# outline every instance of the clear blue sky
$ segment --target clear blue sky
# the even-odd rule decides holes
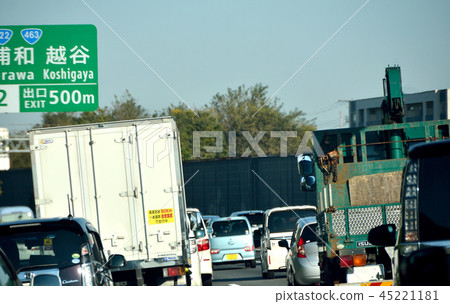
[[[212,96],[243,84],[249,87],[259,82],[269,86],[269,96],[278,91],[294,73],[307,63],[276,95],[284,105],[286,111],[297,108],[305,112],[309,119],[315,118],[319,129],[339,127],[339,110],[346,116],[348,111],[345,105],[325,111],[339,100],[368,98],[382,95],[382,80],[385,66],[397,64],[401,66],[404,92],[409,93],[438,89],[450,88],[450,17],[450,0],[370,0],[328,43],[324,45],[353,14],[365,4],[367,0],[319,1],[304,0],[282,1],[241,0],[215,1],[150,1],[84,0],[108,25],[102,22],[82,0],[2,0],[0,6],[0,25],[87,24],[94,24],[98,29],[99,94],[101,107],[110,105],[116,95],[121,95],[127,89],[149,113],[180,102],[179,98],[110,30],[109,26],[165,80],[168,85],[190,106],[199,107],[210,102]],[[0,127],[15,129],[29,129],[32,125],[41,121],[41,114],[0,114]]]

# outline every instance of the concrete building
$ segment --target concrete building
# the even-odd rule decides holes
[[[425,121],[446,119],[450,118],[448,98],[449,100],[450,89],[445,89],[443,90],[426,91],[412,94],[404,94],[404,97],[406,109],[406,122]],[[359,127],[382,124],[382,113],[381,104],[383,100],[383,96],[374,98],[355,100],[349,102],[349,127]]]

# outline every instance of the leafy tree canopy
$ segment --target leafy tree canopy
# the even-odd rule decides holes
[[[299,146],[304,132],[316,129],[314,121],[305,119],[305,114],[301,110],[295,109],[288,112],[283,111],[283,105],[278,98],[269,99],[267,92],[268,87],[261,84],[257,84],[247,89],[243,84],[236,89],[229,89],[224,93],[218,93],[212,97],[210,103],[200,108],[190,108],[183,104],[169,106],[150,115],[127,90],[120,96],[115,96],[111,107],[104,107],[92,112],[75,112],[42,113],[42,123],[35,127],[47,127],[137,119],[148,117],[169,116],[175,117],[181,138],[181,151],[183,160],[235,157],[262,156],[255,151],[256,144],[264,155],[281,155],[282,151],[282,136],[287,143],[287,154],[295,154]],[[200,143],[197,147],[199,154],[194,154],[194,135],[196,131],[213,131],[215,135],[221,134],[223,140],[222,144],[213,136],[205,136],[200,138]],[[16,154],[14,158],[14,167],[29,167],[29,158],[23,159],[23,154]],[[288,133],[277,133],[277,131],[291,131]],[[213,152],[209,147],[217,147]],[[297,137],[290,137],[295,133]]]

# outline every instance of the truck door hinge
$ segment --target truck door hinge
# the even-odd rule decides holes
[[[171,131],[163,135],[158,136],[162,139],[164,138],[168,139],[166,138],[171,138],[176,139],[177,137],[177,132],[173,131]]]
[[[47,148],[47,146],[45,145],[30,145],[30,151],[34,151],[43,150]]]
[[[47,205],[52,203],[53,201],[50,199],[36,199],[35,202],[35,204],[39,206],[42,205]]]
[[[117,236],[113,234],[110,238],[105,238],[105,240],[111,240],[111,247],[117,247],[117,240],[122,240],[126,238],[123,236]]]
[[[127,137],[123,137],[115,139],[114,140],[115,143],[128,143],[132,144],[133,143],[133,139],[132,135],[129,135],[128,139]]]
[[[127,191],[119,193],[119,196],[122,197],[131,197],[138,198],[139,193],[137,187],[135,189],[131,191]]]
[[[167,193],[171,193],[182,192],[182,188],[183,189],[180,185],[178,188],[179,189],[174,190],[172,187],[164,189],[164,192]]]

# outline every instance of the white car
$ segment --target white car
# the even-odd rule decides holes
[[[265,211],[261,239],[261,249],[260,253],[261,257],[262,278],[273,279],[276,271],[286,271],[285,258],[287,253],[285,248],[279,246],[278,242],[284,239],[290,242],[295,224],[299,218],[309,217],[317,215],[316,206],[303,205],[305,206],[298,206],[278,207]]]
[[[201,280],[203,286],[212,286],[213,271],[210,248],[210,243],[208,229],[203,221],[202,216],[199,210],[195,208],[187,208],[188,217],[191,224],[191,228],[194,232],[197,246],[197,250],[199,257],[200,262]]]

